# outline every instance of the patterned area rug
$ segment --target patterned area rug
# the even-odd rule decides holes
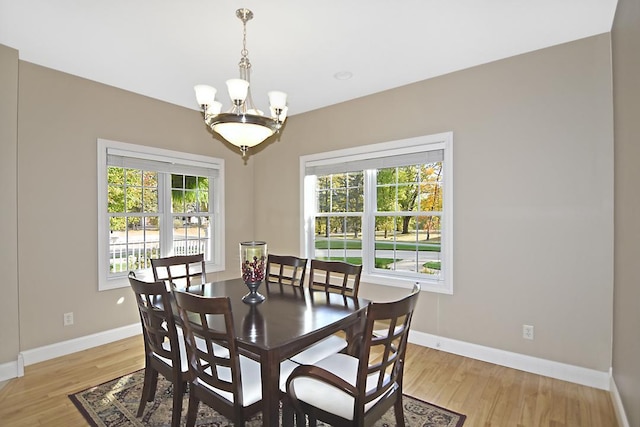
[[[141,418],[135,418],[143,385],[143,369],[69,396],[91,426],[100,427],[159,426],[170,426],[172,401],[172,386],[161,374],[159,377],[155,400],[147,403],[145,412]],[[404,400],[404,412],[407,426],[434,427],[462,427],[466,416],[448,410],[405,395]],[[223,427],[232,425],[229,420],[212,410],[201,402],[196,425],[202,427]],[[375,426],[384,427],[396,425],[392,408]],[[246,424],[251,427],[262,426],[261,413]],[[185,421],[188,395],[185,395],[183,406],[183,424]],[[319,427],[326,424],[318,423]]]

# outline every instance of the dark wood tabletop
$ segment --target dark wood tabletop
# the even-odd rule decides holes
[[[279,388],[280,362],[318,341],[340,330],[346,330],[348,338],[354,333],[361,321],[369,301],[361,298],[345,297],[338,294],[328,293],[273,283],[262,283],[258,291],[267,298],[259,304],[246,304],[241,299],[249,290],[240,278],[190,287],[189,292],[206,296],[226,296],[230,297],[238,346],[243,350],[243,354],[253,357],[261,363],[262,393],[264,404],[263,423],[267,426],[278,426],[280,392]]]

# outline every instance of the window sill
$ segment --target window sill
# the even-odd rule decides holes
[[[361,282],[384,286],[402,288],[411,290],[416,283],[420,284],[421,290],[422,291],[453,295],[453,291],[451,286],[442,281],[418,279],[414,278],[400,278],[377,274],[363,274],[361,278]]]

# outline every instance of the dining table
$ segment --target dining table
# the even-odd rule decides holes
[[[243,280],[238,278],[188,287],[188,292],[210,297],[229,297],[231,302],[236,339],[237,345],[243,354],[260,362],[261,370],[263,409],[263,426],[279,426],[280,395],[279,382],[281,362],[328,336],[341,331],[345,332],[347,340],[351,340],[361,327],[370,300],[349,296],[271,282],[264,283],[257,291],[266,297],[263,302],[250,304],[243,302],[242,297],[248,293],[248,289]]]

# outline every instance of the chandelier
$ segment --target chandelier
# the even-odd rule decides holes
[[[215,101],[216,88],[206,85],[198,85],[194,86],[197,101],[202,109],[205,123],[214,131],[232,144],[240,148],[243,158],[246,154],[248,149],[261,143],[266,139],[279,131],[286,118],[287,110],[286,102],[287,96],[285,92],[273,91],[268,92],[270,107],[270,116],[265,116],[263,112],[257,109],[253,102],[250,89],[250,75],[251,67],[246,46],[246,23],[253,18],[253,12],[245,8],[236,10],[236,16],[243,22],[243,45],[239,64],[240,78],[227,80],[226,83],[232,106],[227,112],[221,112],[222,106],[220,102]]]

